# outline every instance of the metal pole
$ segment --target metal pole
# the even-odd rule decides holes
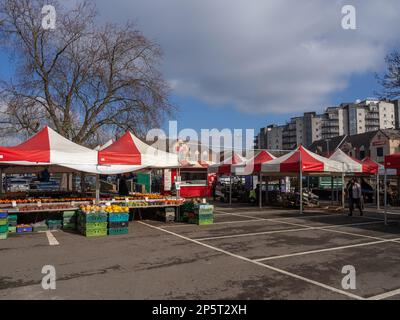
[[[384,176],[384,215],[385,225],[387,225],[387,170],[385,167]]]
[[[378,171],[376,178],[376,195],[377,209],[380,210],[380,194],[379,177],[379,173]]]
[[[333,205],[334,199],[334,178],[335,177],[331,176],[331,205]]]
[[[152,193],[152,172],[150,169],[149,176],[149,193]]]
[[[269,187],[268,189],[269,183],[269,179],[270,178],[266,177],[266,203],[269,203]]]
[[[99,204],[100,200],[100,176],[98,173],[96,176],[96,204]]]
[[[299,159],[300,165],[299,180],[300,198],[300,214],[303,214],[303,191],[302,180],[303,176],[302,171],[302,157],[301,152],[299,149],[300,154]]]
[[[7,173],[5,173],[5,193],[9,192],[8,191],[8,184]]]
[[[0,169],[0,194],[3,194],[4,193],[3,186],[3,169]]]
[[[230,181],[229,196],[229,205],[233,204],[232,203],[232,174],[230,174]]]
[[[344,211],[345,209],[345,175],[343,171],[342,173],[342,205]]]
[[[261,210],[262,207],[262,182],[263,178],[261,172],[259,175],[259,206]]]

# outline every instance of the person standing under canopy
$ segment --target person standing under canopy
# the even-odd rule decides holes
[[[348,184],[347,183],[346,190],[348,195],[349,203],[349,216],[352,216],[353,214],[354,209],[354,205],[356,205],[360,212],[360,216],[363,216],[362,206],[362,192],[361,187],[356,178],[352,178]]]

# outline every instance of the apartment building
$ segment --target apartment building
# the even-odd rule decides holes
[[[348,123],[347,115],[342,107],[330,107],[326,109],[326,111],[321,117],[321,137],[319,138],[325,139],[329,139],[338,136],[344,135],[348,131],[348,127],[347,123]]]
[[[330,139],[344,135],[356,135],[380,130],[400,128],[400,100],[394,101],[390,101],[374,99],[367,99],[362,101],[358,101],[354,103],[344,103],[336,107],[329,107],[323,114],[318,115],[314,112],[306,112],[303,116],[291,118],[289,122],[283,126],[272,125],[260,130],[260,134],[257,138],[257,144],[260,149],[280,149],[291,150],[301,144],[308,147],[315,141],[322,139]]]

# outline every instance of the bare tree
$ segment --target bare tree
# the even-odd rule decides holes
[[[99,132],[105,132],[129,129],[142,136],[148,128],[160,125],[165,116],[173,113],[176,109],[168,102],[169,88],[158,69],[162,56],[160,48],[154,43],[145,38],[131,22],[123,26],[108,24],[101,25],[95,23],[96,9],[91,2],[81,1],[73,8],[64,8],[57,2],[49,3],[56,8],[56,27],[54,30],[42,28],[41,8],[49,2],[44,0],[0,0],[0,43],[4,49],[11,53],[16,67],[15,78],[1,82],[2,98],[6,103],[7,107],[3,114],[2,121],[8,123],[14,130],[31,133],[36,132],[45,124],[49,124],[61,134],[78,143],[89,144],[93,139],[97,141]]]
[[[400,53],[397,51],[395,51],[386,56],[385,63],[386,61],[387,68],[383,76],[376,75],[377,78],[383,89],[383,92],[378,94],[383,98],[391,99],[400,97]]]

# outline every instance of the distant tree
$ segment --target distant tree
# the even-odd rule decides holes
[[[382,97],[380,98],[385,98],[392,99],[400,97],[400,54],[398,51],[394,51],[386,56],[385,60],[386,64],[386,70],[383,76],[376,76],[384,91],[378,94]]]
[[[97,13],[92,1],[79,1],[74,8],[66,8],[56,1],[40,0],[0,0],[0,44],[2,49],[10,54],[16,71],[12,78],[0,83],[1,100],[6,106],[0,109],[1,115],[0,121],[7,129],[31,134],[38,131],[43,125],[48,124],[61,134],[78,143],[87,144],[98,143],[100,134],[129,129],[142,136],[148,128],[159,126],[166,115],[173,113],[176,109],[168,102],[169,88],[158,69],[162,56],[159,46],[145,38],[141,32],[131,23],[121,26],[114,24],[100,24],[95,21]],[[52,4],[56,9],[56,24],[53,30],[42,27],[42,6]]]

